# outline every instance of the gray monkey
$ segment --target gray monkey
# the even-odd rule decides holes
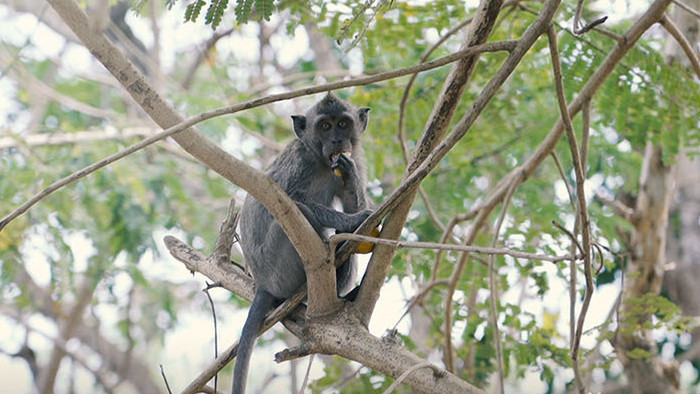
[[[293,200],[319,235],[323,238],[325,229],[334,229],[338,232],[352,232],[368,217],[371,211],[367,210],[366,181],[364,157],[360,139],[367,126],[369,107],[356,108],[330,92],[304,115],[292,115],[294,130],[297,136],[272,163],[267,173]],[[299,255],[282,229],[263,205],[248,195],[241,211],[240,220],[241,245],[246,262],[255,280],[255,295],[242,331],[234,371],[233,394],[244,394],[250,357],[259,330],[266,314],[275,304],[290,296],[306,282],[304,269]],[[338,295],[345,295],[354,286],[356,275],[356,262],[353,255],[336,270]],[[343,213],[332,208],[333,201],[337,198],[341,202]]]

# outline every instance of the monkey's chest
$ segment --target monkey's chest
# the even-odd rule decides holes
[[[318,173],[313,178],[312,176],[308,184],[303,191],[307,198],[307,200],[313,201],[324,206],[331,207],[334,197],[338,195],[342,186],[342,183],[339,178],[331,173],[327,174],[322,173]]]

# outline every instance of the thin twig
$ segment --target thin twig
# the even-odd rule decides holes
[[[511,249],[479,246],[446,244],[427,242],[413,242],[379,238],[350,233],[340,233],[331,236],[329,240],[332,250],[339,242],[346,241],[371,242],[371,243],[391,246],[395,248],[412,248],[442,250],[457,251],[493,255],[508,255],[515,258],[522,258],[531,260],[546,261],[555,263],[575,258],[579,258],[582,256],[563,255],[565,256],[554,256],[517,251]]]
[[[580,153],[582,170],[585,176],[587,174],[588,160],[588,156],[590,141],[590,100],[585,100],[582,105],[582,131]]]
[[[552,151],[550,155],[553,159],[556,167],[563,182],[566,188],[570,203],[574,210],[576,206],[576,201],[574,197],[574,193],[573,189],[569,183],[567,179],[566,175],[560,160],[556,152]]]
[[[396,329],[398,325],[414,306],[421,302],[430,291],[434,288],[438,286],[445,286],[449,284],[449,280],[445,279],[440,280],[432,281],[425,286],[415,295],[410,299],[406,307],[404,312],[394,325],[392,329]]]
[[[315,357],[315,354],[311,354],[309,357],[308,365],[304,376],[304,380],[303,381],[300,389],[298,392],[303,394],[306,390],[307,385],[310,374],[311,367]]]
[[[583,7],[584,0],[578,0],[577,6],[574,18],[573,32],[577,35],[583,34],[589,31],[599,25],[603,23],[607,20],[607,16],[599,18],[591,23],[581,27],[581,15]]]
[[[489,269],[489,285],[491,294],[490,298],[491,318],[491,323],[494,333],[494,341],[498,365],[499,390],[501,394],[505,394],[504,375],[504,364],[499,330],[498,325],[498,301],[499,297],[495,269],[495,257],[492,253],[489,257],[488,265]],[[504,199],[502,210],[494,230],[494,235],[491,247],[495,247],[498,242],[499,234],[513,195],[518,185],[514,182],[509,189]]]
[[[440,243],[446,244],[447,240],[452,236],[454,229],[459,222],[460,221],[458,217],[454,217],[448,224],[445,229],[444,229],[440,239]],[[439,273],[439,269],[443,254],[444,254],[444,250],[440,249],[436,255],[434,262],[431,272],[431,281],[436,281]]]
[[[608,207],[612,209],[614,213],[625,220],[630,224],[634,225],[640,220],[634,208],[629,207],[622,202],[613,198],[609,198],[603,194],[603,190],[597,190],[595,196],[595,197],[599,202]]]
[[[440,67],[477,53],[497,51],[510,51],[517,45],[517,41],[503,41],[477,45],[433,61],[426,63],[402,69],[394,70],[363,77],[335,82],[296,90],[284,93],[271,95],[245,102],[204,112],[196,116],[191,117],[176,125],[168,128],[125,149],[88,166],[50,185],[35,195],[0,221],[0,232],[10,222],[47,196],[59,189],[143,148],[191,127],[199,123],[212,118],[241,111],[284,100],[312,94],[355,86],[360,86],[374,83]]]
[[[168,392],[170,394],[172,394],[172,391],[170,387],[165,373],[164,368],[162,364],[159,364],[160,368],[160,371]]]
[[[577,297],[577,266],[575,260],[571,260],[569,266],[569,313],[570,349],[573,349],[574,345],[576,313],[575,309]],[[561,177],[565,185],[571,206],[576,212],[576,202],[572,188],[567,179],[563,168],[556,152],[552,151],[550,155],[553,159]],[[554,220],[551,222],[558,228],[568,235],[572,242],[572,254],[577,250],[581,251],[579,243],[574,234],[568,231],[565,227]],[[579,221],[577,216],[574,228],[577,229]]]
[[[218,356],[218,329],[216,313],[216,309],[212,298],[209,292],[209,285],[207,282],[207,287],[203,290],[205,293],[209,302],[211,309],[213,321],[214,335],[214,354],[215,360]],[[214,377],[214,391],[216,392],[218,385],[218,372]]]
[[[572,355],[576,384],[580,393],[584,393],[585,389],[580,369],[578,357],[583,326],[594,288],[591,263],[590,219],[589,219],[584,187],[585,177],[582,166],[582,162],[565,96],[556,33],[552,26],[547,32],[557,97],[562,120],[569,144],[576,177],[576,188],[578,204],[577,208],[583,244],[584,272],[586,280],[586,291],[577,323],[576,337],[573,344]]]

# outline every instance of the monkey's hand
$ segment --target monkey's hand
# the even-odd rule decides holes
[[[341,233],[346,233],[353,232],[369,217],[372,212],[371,210],[364,210],[359,212],[351,214],[347,214],[347,220],[342,224],[344,225],[336,227],[336,232]]]
[[[345,151],[341,153],[335,153],[331,155],[331,163],[332,163],[331,167],[333,171],[336,176],[342,176],[342,172],[339,167],[338,165],[338,161],[340,157],[341,156],[345,156],[346,158],[350,158],[352,153],[352,152],[349,151]]]
[[[354,161],[350,158],[351,154],[350,152],[344,152],[333,158],[333,163],[331,167],[336,175],[341,177],[346,187],[353,188],[357,187],[360,181],[359,179],[357,167]]]

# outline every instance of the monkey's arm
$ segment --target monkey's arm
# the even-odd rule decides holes
[[[342,178],[343,184],[338,196],[341,200],[344,212],[353,213],[367,209],[368,207],[365,185],[359,173],[357,166],[353,160],[341,154],[337,161],[336,167],[340,170]]]
[[[340,232],[353,232],[371,213],[370,209],[352,213],[343,213],[314,202],[305,202],[307,203],[296,202],[302,212],[307,218],[314,228],[320,233],[321,228],[333,228]]]

